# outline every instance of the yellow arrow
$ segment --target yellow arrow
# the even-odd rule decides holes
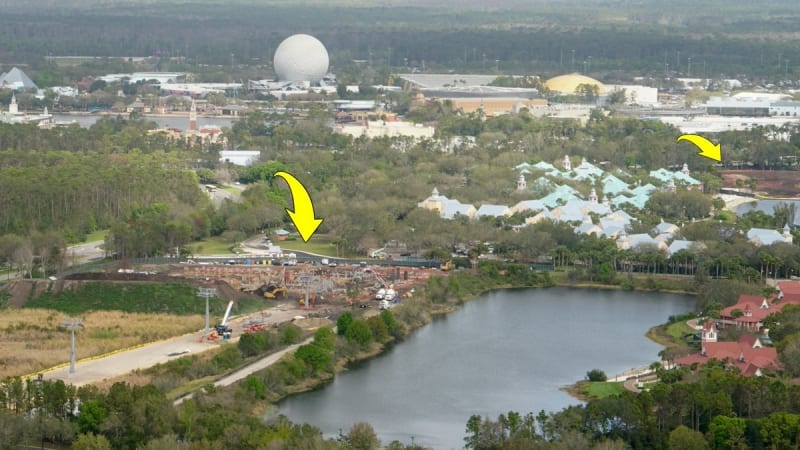
[[[295,212],[288,209],[286,210],[298,231],[304,242],[308,242],[323,221],[323,219],[316,219],[312,201],[304,185],[292,175],[286,172],[276,172],[274,176],[283,178],[289,186],[292,195]]]
[[[689,141],[701,150],[696,154],[719,162],[721,162],[721,151],[720,144],[714,144],[703,136],[692,134],[683,134],[677,138],[677,142],[684,140]]]

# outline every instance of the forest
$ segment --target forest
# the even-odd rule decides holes
[[[35,80],[43,86],[65,84],[63,71],[49,62],[53,56],[86,56],[109,57],[150,56],[161,58],[159,70],[185,70],[214,64],[229,70],[217,72],[218,81],[242,80],[247,66],[260,67],[263,78],[271,76],[271,57],[278,44],[291,33],[306,32],[319,37],[330,51],[334,70],[350,82],[357,76],[354,60],[360,60],[375,68],[449,70],[475,73],[496,70],[508,74],[541,74],[547,76],[581,70],[589,59],[593,76],[606,80],[626,80],[635,75],[659,75],[765,79],[774,82],[796,78],[800,54],[794,27],[798,14],[791,1],[749,2],[654,2],[595,2],[578,6],[573,2],[473,2],[431,5],[401,6],[388,2],[260,2],[240,1],[221,5],[210,2],[149,2],[132,0],[113,2],[82,1],[46,8],[9,1],[0,20],[0,38],[5,44],[0,53],[0,60],[10,64],[30,64]],[[371,76],[383,77],[369,82],[385,82],[386,71],[376,71]]]

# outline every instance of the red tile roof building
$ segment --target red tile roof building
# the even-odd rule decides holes
[[[753,331],[759,331],[763,325],[763,320],[771,314],[780,312],[785,305],[792,304],[800,304],[800,282],[794,281],[786,281],[777,283],[777,297],[773,299],[768,299],[762,296],[746,295],[741,295],[738,301],[735,305],[724,308],[720,313],[721,319],[719,324],[728,325],[741,326]],[[738,310],[741,314],[733,314]]]
[[[677,359],[676,364],[683,366],[702,365],[714,359],[724,362],[728,366],[736,366],[744,376],[761,376],[765,370],[781,370],[778,362],[776,349],[772,347],[764,347],[757,337],[744,335],[738,342],[726,342],[704,341],[701,345],[701,352]]]
[[[754,336],[744,335],[736,342],[717,342],[717,324],[709,320],[702,329],[701,352],[677,359],[676,364],[683,366],[702,365],[713,359],[724,361],[727,366],[736,366],[744,376],[761,376],[764,370],[781,370],[776,349],[772,347],[764,347],[760,339]],[[735,305],[722,309],[718,324],[742,327],[755,331],[761,331],[764,319],[771,314],[778,313],[787,305],[800,305],[800,282],[794,281],[777,282],[777,294],[775,298],[750,295],[741,295]],[[741,314],[733,313],[738,310]]]

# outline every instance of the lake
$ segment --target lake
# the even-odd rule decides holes
[[[738,216],[742,216],[748,212],[756,210],[761,211],[771,216],[774,214],[774,207],[780,203],[795,204],[800,211],[800,200],[754,200],[751,202],[743,203],[736,208],[735,212]],[[793,225],[800,226],[800,214],[797,214]],[[781,229],[785,224],[780,224]]]
[[[188,129],[189,123],[189,118],[187,114],[186,116],[146,116],[145,120],[156,122],[159,127],[171,127],[183,130]],[[82,128],[87,128],[91,126],[102,117],[108,117],[103,115],[81,115],[59,114],[53,114],[53,121],[58,122],[69,122],[76,121]],[[198,127],[208,126],[229,127],[234,119],[229,118],[209,117],[198,116],[197,123]],[[128,118],[127,114],[121,116]]]
[[[511,410],[519,412],[557,411],[578,401],[559,389],[584,378],[587,371],[597,368],[611,375],[657,361],[661,347],[644,336],[648,329],[667,320],[669,316],[690,311],[695,303],[693,297],[668,294],[560,288],[495,291],[469,302],[457,311],[417,330],[381,356],[359,364],[336,376],[334,381],[319,390],[290,397],[279,404],[279,411],[295,422],[307,422],[320,428],[328,436],[346,433],[353,423],[363,421],[372,424],[384,445],[395,439],[407,444],[411,442],[440,449],[462,448],[466,420],[473,414],[493,417]]]

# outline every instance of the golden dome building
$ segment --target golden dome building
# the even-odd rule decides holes
[[[563,94],[576,94],[577,87],[585,84],[592,85],[596,85],[598,88],[598,94],[602,95],[608,92],[604,84],[597,80],[577,73],[572,73],[553,77],[545,82],[545,87],[551,91],[557,92]]]

